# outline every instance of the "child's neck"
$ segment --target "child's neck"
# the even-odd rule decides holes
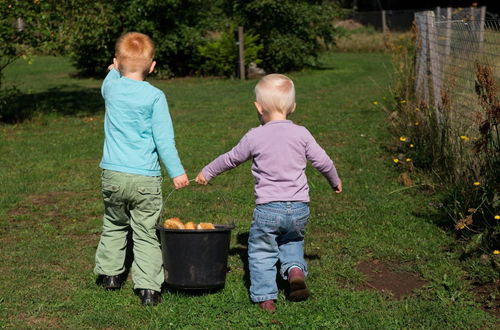
[[[273,113],[269,113],[265,121],[265,123],[271,122],[272,121],[283,120],[287,120],[287,115],[279,112],[271,112]]]
[[[140,81],[144,81],[145,79],[145,77],[143,73],[141,72],[128,72],[124,73],[121,73],[121,75],[130,79]]]

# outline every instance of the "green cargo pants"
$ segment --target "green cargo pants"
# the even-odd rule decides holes
[[[103,228],[99,244],[96,253],[96,263],[94,271],[97,275],[117,275],[125,272],[125,257],[127,245],[127,233],[131,226],[134,260],[132,266],[132,276],[134,284],[134,289],[151,289],[159,292],[164,279],[161,250],[155,227],[162,208],[161,177],[151,177],[106,170],[102,170],[102,192],[105,210],[103,220]]]

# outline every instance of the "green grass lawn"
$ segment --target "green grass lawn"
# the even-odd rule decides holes
[[[344,194],[334,194],[321,174],[309,168],[307,172],[311,189],[311,216],[306,237],[306,255],[310,268],[309,285],[313,294],[307,302],[289,303],[281,292],[276,313],[270,315],[249,302],[245,259],[246,251],[245,236],[248,232],[254,204],[253,185],[249,162],[220,176],[208,188],[190,187],[171,195],[166,204],[165,213],[196,221],[234,222],[226,287],[217,293],[201,295],[165,292],[163,304],[152,308],[143,308],[133,293],[131,279],[119,292],[105,292],[97,286],[92,272],[95,251],[100,235],[103,208],[100,193],[100,161],[103,138],[103,105],[99,91],[101,80],[74,78],[74,70],[67,59],[39,56],[32,65],[20,61],[10,66],[6,73],[6,83],[15,85],[35,99],[39,114],[21,124],[0,126],[0,275],[0,327],[25,328],[103,328],[114,329],[147,328],[153,329],[176,328],[196,329],[249,328],[456,329],[495,328],[498,320],[479,308],[457,258],[450,248],[455,239],[435,225],[437,215],[429,205],[432,198],[412,189],[402,190],[390,156],[383,149],[391,137],[385,128],[384,113],[371,103],[386,96],[390,77],[390,56],[382,54],[329,54],[324,57],[324,68],[289,74],[297,89],[297,110],[290,119],[308,128],[333,159],[344,182]],[[194,177],[205,164],[237,143],[247,130],[259,124],[252,104],[255,81],[186,78],[151,82],[166,92],[174,122],[179,152],[190,177]],[[403,299],[395,299],[388,293],[364,289],[367,278],[357,268],[358,262],[377,259],[398,271],[408,271],[419,275],[427,283]],[[171,180],[165,180],[164,195],[172,190]]]

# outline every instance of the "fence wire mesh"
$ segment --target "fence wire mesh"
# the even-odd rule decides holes
[[[443,111],[449,111],[453,113],[446,113],[446,119],[453,130],[463,132],[463,135],[472,136],[477,135],[477,125],[481,118],[481,106],[476,93],[476,77],[478,66],[490,66],[497,84],[500,80],[500,20],[488,19],[484,8],[467,8],[463,9],[441,8],[435,11],[415,12],[415,20],[417,36],[417,47],[415,71],[415,92],[418,102],[432,106],[438,120],[444,120]],[[450,116],[457,120],[450,121]]]

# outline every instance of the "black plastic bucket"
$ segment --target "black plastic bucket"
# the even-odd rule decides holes
[[[224,287],[227,270],[227,263],[230,243],[231,231],[235,226],[214,225],[216,228],[212,230],[188,230],[166,229],[159,225],[157,225],[160,235],[166,285],[174,289],[191,290],[206,290],[219,289]]]

